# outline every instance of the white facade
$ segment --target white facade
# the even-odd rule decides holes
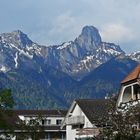
[[[94,135],[98,135],[97,134],[93,129],[97,129],[97,127],[91,123],[78,104],[77,105],[75,101],[74,101],[68,113],[67,114],[67,115],[64,122],[66,126],[66,139],[69,140],[75,140],[76,138],[93,137]],[[86,129],[90,130],[89,129],[94,131],[95,133],[92,132],[92,134],[89,134],[85,132],[86,130]],[[83,134],[80,133],[82,132]]]
[[[129,104],[136,105],[140,100],[140,89],[139,91],[140,87],[139,82],[135,82],[137,81],[133,82],[132,82],[128,84],[122,85],[121,88],[117,104],[117,106],[119,106],[124,103],[125,104]]]
[[[117,106],[118,107],[124,104],[125,105],[127,105],[129,107],[131,104],[132,106],[135,105],[140,102],[140,63],[132,72],[127,75],[125,79],[121,82],[121,88],[118,99]]]
[[[60,129],[62,122],[64,119],[66,112],[67,111],[51,110],[35,111],[29,110],[25,111],[19,110],[20,111],[15,111],[15,115],[17,116],[15,122],[16,124],[20,124],[21,121],[26,124],[27,128],[29,126],[36,126],[36,128],[33,127],[33,132],[31,127],[31,130],[23,130],[24,127],[20,129],[17,130],[17,129],[14,130],[15,134],[14,134],[13,138],[10,139],[12,140],[19,139],[22,133],[27,136],[29,140],[33,140],[31,139],[36,136],[31,135],[36,131],[38,134],[37,133],[36,137],[39,133],[40,136],[38,137],[41,137],[40,140],[66,140],[66,129]],[[11,136],[12,138],[12,135]]]
[[[53,116],[51,117],[47,117],[43,116],[45,117],[42,116],[39,121],[39,123],[40,125],[49,126],[61,125],[61,124],[64,119],[64,117],[56,117],[58,116],[54,117]],[[34,120],[38,118],[39,117],[33,116],[28,116],[20,115],[18,116],[21,120],[26,122],[26,124],[30,123],[31,120]],[[43,123],[42,121],[43,119]]]

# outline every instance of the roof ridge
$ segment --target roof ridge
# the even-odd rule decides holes
[[[104,100],[102,99],[90,98],[86,98],[82,99],[74,99],[77,100]]]
[[[110,99],[75,99],[75,102],[84,101],[106,101]]]

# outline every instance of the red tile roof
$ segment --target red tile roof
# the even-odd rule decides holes
[[[138,64],[138,66],[129,74],[128,75],[121,83],[123,84],[130,81],[135,80],[139,78],[140,70],[140,64]]]

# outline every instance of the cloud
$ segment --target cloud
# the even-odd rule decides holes
[[[63,14],[59,15],[56,19],[55,18],[52,24],[53,28],[50,30],[50,34],[59,33],[65,33],[63,32],[68,31],[75,22],[74,16],[73,18],[70,14],[70,12],[68,12]]]
[[[83,26],[88,25],[92,25],[98,28],[102,35],[103,41],[113,42],[118,44],[126,50],[130,49],[130,52],[134,50],[139,49],[140,39],[138,38],[140,35],[140,30],[139,26],[140,20],[139,16],[140,10],[140,0],[80,0],[50,0],[52,1],[42,0],[38,1],[32,0],[11,0],[13,1],[5,0],[1,0],[0,9],[0,17],[1,21],[0,32],[9,32],[13,30],[20,29],[29,35],[33,41],[43,44],[49,45],[50,44],[58,44],[62,42],[72,40],[76,38],[80,33]],[[130,45],[134,44],[133,49]]]
[[[101,35],[103,39],[104,40],[109,42],[113,42],[120,43],[130,42],[135,39],[135,35],[134,37],[135,34],[133,30],[129,27],[126,26],[126,25],[118,23],[112,23],[110,24],[104,25],[101,29]]]
[[[68,41],[75,39],[75,38],[78,32],[79,35],[79,28],[78,26],[79,22],[77,22],[77,20],[75,16],[74,17],[70,11],[65,12],[67,13],[63,13],[58,16],[53,20],[51,25],[52,25],[48,32],[48,37],[51,38],[55,39],[55,42],[58,43]],[[54,40],[50,41],[53,42],[53,41]]]

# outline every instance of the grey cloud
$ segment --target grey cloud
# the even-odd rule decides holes
[[[36,42],[47,45],[52,44],[63,43],[61,42],[66,41],[73,40],[80,33],[83,26],[88,25],[92,25],[96,26],[103,35],[103,39],[109,41],[117,43],[125,50],[128,52],[132,51],[139,50],[140,38],[139,40],[140,34],[140,30],[139,26],[140,20],[139,16],[140,10],[140,1],[138,0],[97,0],[65,0],[50,0],[52,1],[45,0],[41,0],[37,1],[33,0],[0,0],[1,3],[0,8],[0,17],[1,21],[0,32],[9,32],[16,29],[21,29],[26,33]],[[111,24],[115,24],[116,28],[114,26],[114,36],[111,38],[113,30],[109,28]],[[129,37],[125,37],[128,35],[129,33]]]

